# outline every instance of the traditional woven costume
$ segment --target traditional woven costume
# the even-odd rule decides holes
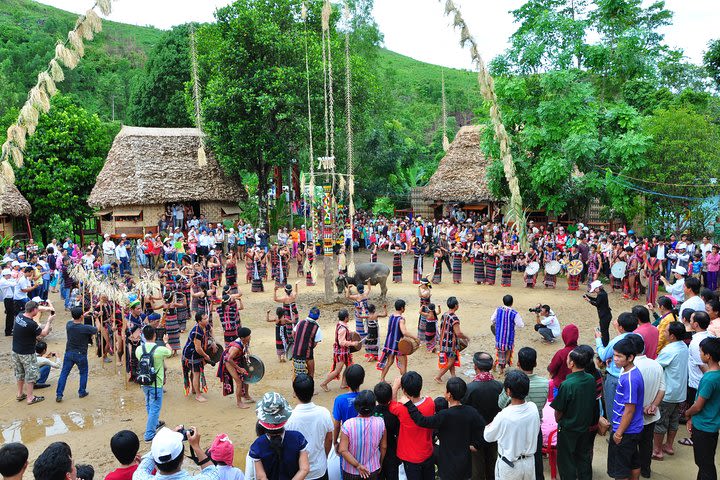
[[[297,304],[294,302],[289,303],[283,303],[282,307],[285,313],[286,317],[290,323],[286,324],[283,328],[285,329],[284,336],[288,347],[292,347],[294,340],[294,336],[293,332],[294,326],[299,322],[299,316]]]
[[[254,255],[252,251],[248,251],[244,256],[246,271],[246,283],[250,283],[254,276],[256,269],[256,265],[254,259]]]
[[[315,284],[312,277],[312,269],[315,259],[315,255],[314,251],[310,250],[307,253],[308,266],[308,270],[305,275],[306,275],[306,286],[314,286]]]
[[[655,257],[649,257],[647,260],[647,266],[646,273],[648,280],[648,285],[646,293],[646,302],[655,305],[657,301],[658,290],[661,273],[658,269],[658,266],[663,262]]]
[[[355,324],[356,328],[355,330],[361,337],[361,339],[366,337],[367,334],[365,330],[364,319],[367,315],[368,305],[368,299],[362,299],[362,300],[354,302],[354,312]]]
[[[442,255],[439,255],[436,253],[433,260],[433,272],[432,283],[437,284],[441,283],[442,279]]]
[[[216,310],[223,328],[225,345],[226,347],[238,337],[238,331],[242,326],[237,304],[236,300],[231,300],[228,302],[223,302],[217,306]]]
[[[512,276],[512,254],[505,252],[502,256],[502,262],[501,266],[502,270],[501,285],[507,287],[511,286]]]
[[[452,267],[453,283],[461,283],[462,277],[462,260],[463,256],[462,252],[452,251]]]
[[[579,289],[579,285],[581,274],[573,275],[568,272],[567,281],[568,286],[568,290],[572,290],[574,291]],[[576,260],[580,260],[581,256],[580,252],[574,252],[576,253],[571,252],[568,257],[569,262]]]
[[[425,342],[426,320],[424,315],[419,315],[418,326],[418,338],[423,345]],[[423,307],[427,307],[431,302],[430,292],[428,290],[427,296],[419,296],[421,309]]]
[[[402,283],[402,255],[401,250],[396,248],[393,253],[393,283]]]
[[[449,365],[459,367],[460,365],[460,355],[457,346],[457,337],[454,331],[454,326],[459,324],[459,319],[455,313],[451,312],[446,312],[441,316],[440,339],[440,350],[438,354],[438,366],[441,370]]]
[[[251,285],[251,292],[263,292],[264,290],[263,282],[262,277],[262,271],[259,260],[253,260],[253,269]]]
[[[591,283],[594,281],[595,276],[598,272],[600,267],[600,259],[598,253],[590,253],[588,258],[587,269],[587,273],[588,291]]]
[[[220,380],[222,384],[222,388],[223,396],[231,395],[235,392],[234,385],[234,380],[226,366],[226,362],[232,362],[236,369],[240,369],[248,370],[247,352],[244,345],[239,338],[227,344],[223,352],[222,357],[217,370],[217,376]],[[240,374],[241,384],[238,386],[243,396],[247,395],[247,387],[243,380],[244,376]],[[241,352],[231,360],[230,355],[231,348],[236,348]]]
[[[226,285],[235,286],[237,285],[237,266],[234,262],[230,263],[230,262],[226,265],[225,274],[225,281]]]
[[[624,284],[623,278],[617,278],[611,275],[610,277],[611,281],[611,288],[614,290],[623,290]],[[616,252],[613,252],[611,262],[611,269],[614,264],[618,262],[623,261],[620,254]]]
[[[209,344],[209,333],[201,326],[197,323],[190,331],[187,341],[183,349],[182,356],[182,366],[185,394],[186,396],[190,394],[191,386],[190,373],[200,375],[200,388],[203,392],[207,392],[207,385],[204,374],[205,359],[196,350],[194,340],[200,340],[203,351],[207,353],[207,349]]]
[[[474,260],[474,279],[477,284],[481,284],[485,283],[485,257],[484,253],[481,248],[475,251]]]
[[[378,345],[379,333],[379,327],[377,317],[372,319],[369,315],[367,318],[367,333],[364,341],[365,357],[377,360],[379,349]]]
[[[181,332],[185,331],[187,327],[187,322],[190,318],[190,311],[189,300],[191,297],[191,288],[187,279],[181,276],[177,284],[178,291],[177,296],[179,300],[184,301],[184,305],[177,308],[177,315],[178,325]]]
[[[497,256],[494,252],[492,253],[487,253],[485,257],[485,265],[486,285],[495,285],[497,268]]]
[[[425,332],[424,339],[427,351],[431,352],[435,349],[437,341],[437,318],[436,314],[432,311],[428,311],[425,318]]]
[[[388,333],[378,363],[376,364],[376,368],[381,371],[384,369],[390,355],[395,355],[396,360],[401,354],[398,349],[398,343],[401,338],[402,340],[402,334],[400,328],[400,321],[404,318],[400,315],[391,314],[389,318],[388,323]]]
[[[546,269],[543,282],[546,288],[555,288],[557,281],[557,274],[549,274]],[[557,251],[545,251],[544,254],[544,260],[545,266],[552,261],[556,260],[557,255]]]
[[[165,326],[168,337],[168,343],[167,347],[174,351],[180,351],[180,327],[178,321],[178,317],[177,308],[172,307],[166,309],[164,313],[165,315]]]
[[[508,366],[512,366],[512,359],[514,347],[515,336],[516,318],[519,314],[517,311],[508,307],[502,306],[497,308],[495,313],[496,345],[496,365],[502,368]]]
[[[309,318],[298,322],[295,332],[295,342],[292,349],[293,371],[295,377],[299,374],[308,374],[307,361],[314,359],[315,338],[320,326],[314,319]]]
[[[333,363],[330,371],[334,371],[338,364],[346,364],[346,366],[352,365],[352,353],[351,353],[348,345],[342,345],[342,341],[340,338],[341,331],[343,333],[345,342],[349,342],[349,328],[342,322],[336,322],[335,338],[333,346]],[[340,379],[339,373],[335,379]]]
[[[413,248],[414,257],[413,270],[413,284],[420,284],[422,278],[423,272],[423,262],[425,250],[424,246],[418,242]]]
[[[96,341],[97,356],[102,357],[103,353],[112,355],[114,350],[113,345],[114,345],[112,328],[113,324],[113,309],[111,304],[107,303],[102,305],[96,305],[95,310],[96,314],[100,317],[102,327],[106,330],[110,344],[108,345],[100,331],[96,334]]]

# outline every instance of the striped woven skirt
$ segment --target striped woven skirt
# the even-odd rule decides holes
[[[557,275],[553,275],[546,273],[544,277],[543,284],[544,282],[545,287],[550,287],[554,288],[556,284],[557,280]]]
[[[168,336],[168,347],[174,351],[178,351],[181,347],[180,338],[180,326],[178,320],[178,315],[176,314],[173,315],[167,314],[165,318],[166,329]]]
[[[614,277],[615,276],[611,276],[611,286],[613,290],[623,290],[623,279]]]
[[[426,347],[429,352],[431,352],[435,349],[437,340],[437,320],[426,321],[425,326],[425,336],[424,338]]]
[[[393,282],[398,283],[402,283],[402,258],[400,254],[394,254],[393,259]]]
[[[512,276],[512,257],[508,255],[504,256],[503,257],[501,266],[502,270],[502,278],[501,282],[502,286],[511,286]]]
[[[286,334],[286,330],[284,325],[276,324],[275,329],[275,334],[276,352],[279,357],[286,356],[289,351],[289,343]]]
[[[492,259],[488,258],[486,261],[486,267],[485,271],[486,275],[486,284],[490,285],[494,285],[496,280],[496,261],[493,257]]]
[[[481,255],[476,255],[474,263],[474,279],[477,284],[481,284],[485,283],[485,258]]]
[[[424,315],[419,315],[418,328],[418,338],[423,345],[425,342],[426,318]],[[420,303],[421,307],[427,307],[430,303],[430,298],[426,298],[420,297]]]
[[[459,255],[454,255],[452,263],[453,283],[460,283],[462,279],[462,257]]]
[[[567,280],[568,286],[568,290],[578,290],[579,286],[580,279],[580,275],[568,275]]]
[[[263,292],[264,290],[263,282],[261,277],[257,277],[256,279],[255,276],[252,280],[251,285],[251,291],[254,292]]]
[[[648,286],[646,290],[646,302],[655,305],[657,300],[659,281],[659,274],[652,274],[648,279]]]
[[[422,261],[422,257],[418,255],[414,255],[413,272],[413,277],[412,284],[420,284],[420,280],[422,275],[422,267],[421,263]]]
[[[379,335],[379,329],[377,321],[370,321],[369,319],[367,326],[367,334],[365,338],[364,345],[366,353],[365,356],[367,358],[371,358],[377,360],[379,349],[378,345]]]
[[[526,288],[534,288],[537,278],[537,274],[529,275],[525,273],[524,277]]]
[[[442,262],[439,258],[435,258],[434,262],[433,273],[432,283],[437,284],[441,283],[442,279]]]

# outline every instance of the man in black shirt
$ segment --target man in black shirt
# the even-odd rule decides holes
[[[387,382],[380,382],[373,388],[377,403],[375,410],[374,416],[382,417],[384,421],[386,430],[387,448],[378,480],[398,480],[398,475],[399,461],[397,457],[397,446],[400,424],[399,419],[389,411],[389,404],[393,397],[392,388]]]
[[[477,452],[484,442],[483,435],[485,424],[482,418],[475,408],[461,403],[461,399],[465,396],[467,389],[465,381],[458,377],[452,377],[447,381],[445,398],[448,402],[449,408],[439,411],[435,415],[428,417],[422,415],[412,401],[407,401],[405,405],[413,421],[419,426],[438,430],[439,445],[438,466],[440,480],[469,480],[472,476],[472,465],[471,452]]]
[[[15,317],[13,329],[12,352],[11,356],[14,364],[14,370],[18,388],[17,401],[27,400],[28,405],[43,401],[45,397],[33,395],[34,385],[40,375],[35,349],[37,338],[46,337],[51,331],[55,313],[53,310],[47,322],[42,329],[34,319],[39,313],[38,303],[34,301],[28,301],[25,305],[25,310]]]
[[[499,411],[498,400],[504,386],[494,379],[490,371],[494,365],[492,356],[484,352],[476,352],[473,357],[473,361],[476,375],[473,381],[468,385],[466,393],[462,401],[463,404],[474,407],[481,416],[485,424],[492,422]],[[497,457],[497,442],[488,443],[483,442],[472,455],[472,480],[495,480],[495,464]]]
[[[612,315],[607,293],[606,293],[600,280],[594,280],[590,286],[590,293],[598,292],[594,298],[584,294],[584,299],[592,305],[596,307],[598,315],[602,341],[604,345],[608,345],[610,340],[609,333],[609,327],[612,319]]]
[[[65,355],[63,361],[62,370],[58,381],[56,393],[56,402],[61,402],[63,398],[63,394],[68,376],[74,365],[77,365],[80,375],[79,388],[78,392],[81,399],[89,395],[86,389],[87,385],[89,368],[88,366],[87,349],[90,338],[97,333],[98,329],[94,326],[84,324],[83,311],[81,307],[74,307],[71,311],[72,321],[68,322],[66,326],[67,338]]]

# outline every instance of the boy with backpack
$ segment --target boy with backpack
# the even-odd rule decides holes
[[[151,442],[155,436],[156,431],[165,424],[159,420],[162,405],[164,378],[164,359],[172,356],[172,351],[166,347],[155,344],[156,330],[152,325],[144,325],[142,332],[146,342],[142,344],[134,351],[138,362],[138,368],[136,382],[141,385],[145,396],[146,408],[148,415],[144,437],[144,442]],[[163,340],[166,345],[169,338],[166,333]]]

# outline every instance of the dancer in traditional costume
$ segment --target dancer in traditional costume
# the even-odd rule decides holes
[[[135,300],[129,304],[129,311],[126,317],[125,324],[125,361],[126,371],[129,376],[129,381],[134,382],[137,374],[138,360],[134,352],[141,342],[141,331],[145,321],[146,316],[142,311],[141,301]]]
[[[414,257],[413,270],[413,284],[420,284],[423,276],[423,268],[424,258],[426,251],[426,245],[417,237],[413,237],[413,246],[412,248]]]
[[[554,244],[547,244],[546,249],[543,255],[543,261],[544,265],[546,265],[553,261],[557,260],[558,252],[554,248]],[[543,283],[546,288],[555,288],[557,280],[557,274],[549,274],[546,269],[545,273]]]
[[[225,293],[222,297],[221,303],[217,306],[216,310],[224,332],[224,342],[226,347],[234,340],[238,337],[238,331],[242,328],[242,324],[239,312],[244,309],[241,294],[229,294]]]
[[[435,353],[436,351],[437,337],[437,323],[441,310],[435,304],[431,303],[426,306],[421,306],[419,315],[424,318],[425,325],[424,340],[425,345],[428,352]]]
[[[433,273],[432,284],[440,284],[442,280],[442,267],[443,253],[441,248],[437,248],[433,255]]]
[[[513,258],[512,253],[510,248],[507,244],[503,251],[501,258],[501,268],[502,270],[501,285],[505,287],[510,287],[512,280],[512,270]]]
[[[178,320],[178,308],[184,306],[184,300],[180,300],[175,292],[171,291],[167,291],[164,296],[163,312],[165,319],[165,326],[168,337],[168,343],[167,347],[171,350],[173,357],[181,349],[180,337],[180,326]]]
[[[266,322],[275,324],[275,338],[276,352],[280,363],[284,363],[289,356],[292,350],[290,343],[288,341],[286,333],[286,325],[291,324],[283,307],[277,307],[275,319],[270,317],[270,310],[267,310],[266,315]]]
[[[305,275],[306,275],[306,286],[314,286],[315,282],[312,276],[312,271],[315,260],[315,252],[313,244],[309,241],[305,249],[307,261],[307,267]]]
[[[249,375],[248,366],[248,359],[251,336],[251,330],[246,327],[241,327],[238,331],[238,337],[226,345],[224,350],[218,367],[217,376],[220,380],[222,384],[222,390],[223,396],[231,395],[235,392],[237,408],[248,409],[255,401],[249,394],[249,385],[245,382],[245,378]]]
[[[512,366],[512,359],[514,347],[515,335],[515,331],[516,327],[525,327],[520,315],[516,310],[512,308],[513,302],[513,298],[510,294],[503,297],[503,306],[498,307],[491,317],[492,324],[495,328],[496,354],[496,360],[495,365],[500,368],[500,374],[503,374],[506,366]]]
[[[284,294],[283,296],[278,296],[279,286],[274,287],[273,300],[278,303],[282,303],[282,306],[285,311],[288,322],[285,326],[285,336],[289,346],[293,345],[293,328],[299,320],[299,316],[297,304],[299,281],[295,281],[294,290],[292,285],[288,284],[283,288]]]
[[[329,392],[328,384],[334,379],[340,380],[343,369],[349,367],[353,362],[350,347],[354,347],[359,346],[362,341],[354,341],[350,340],[350,331],[348,327],[349,313],[346,309],[341,309],[338,313],[338,321],[336,324],[333,348],[333,362],[331,370],[327,377],[320,385],[323,390]],[[346,388],[343,376],[341,382],[341,388]]]
[[[206,282],[202,281],[193,285],[191,290],[192,306],[192,310],[193,314],[202,313],[206,314],[208,317],[208,321],[212,327],[212,315],[211,300],[214,294],[215,290],[214,288],[210,288],[210,285]]]
[[[113,343],[114,311],[113,306],[109,301],[107,295],[100,294],[97,302],[94,307],[94,314],[95,318],[100,324],[102,328],[98,330],[96,337],[97,352],[97,356],[102,358],[104,363],[111,363],[114,352]]]
[[[579,289],[579,284],[581,276],[581,272],[574,275],[568,272],[567,281],[568,286],[568,290],[575,291]],[[576,244],[572,245],[572,246],[567,258],[569,263],[577,260],[581,260],[581,255]]]
[[[300,244],[296,256],[297,268],[296,273],[298,278],[302,278],[305,274],[304,267],[305,252],[302,244]]]
[[[212,338],[212,333],[209,327],[209,318],[207,314],[202,312],[196,312],[195,317],[196,325],[191,329],[182,353],[182,365],[185,393],[186,396],[192,393],[198,402],[206,402],[207,400],[202,394],[207,392],[207,386],[204,374],[204,367],[206,363],[212,363],[209,353],[214,353],[217,348]]]
[[[368,301],[371,288],[369,284],[367,285],[368,286],[361,284],[356,287],[358,294],[351,294],[351,285],[346,285],[345,296],[346,298],[354,302],[355,331],[364,339],[367,334],[365,330],[364,322],[364,318],[366,318],[367,314]]]
[[[438,373],[433,379],[438,383],[442,383],[442,376],[449,371],[452,377],[455,377],[455,368],[460,366],[460,356],[458,348],[458,339],[463,339],[468,340],[467,336],[460,330],[460,321],[456,313],[459,307],[459,303],[456,297],[452,296],[447,299],[448,311],[442,315],[440,329],[440,347],[438,355]]]
[[[404,300],[399,299],[395,301],[395,312],[389,317],[388,324],[388,333],[381,353],[376,368],[382,372],[380,382],[385,381],[386,376],[392,364],[396,361],[401,374],[406,373],[408,364],[407,357],[399,352],[398,347],[398,342],[404,337],[415,338],[419,345],[419,339],[411,335],[406,328],[406,322],[403,315],[406,305]]]
[[[314,358],[314,349],[323,337],[318,320],[320,317],[320,310],[316,307],[312,307],[307,318],[298,322],[295,328],[295,342],[292,349],[293,373],[293,378],[299,374],[306,374],[314,378],[315,365]]]
[[[252,280],[256,271],[255,255],[255,251],[252,247],[247,249],[246,253],[244,255],[244,260],[246,268],[246,284],[250,284]]]
[[[233,287],[237,287],[237,266],[236,259],[234,252],[227,255],[225,270],[225,284]]]
[[[430,304],[432,291],[431,292],[432,287],[427,279],[423,277],[421,285],[418,286],[418,293],[422,312],[423,307],[426,307]],[[423,315],[419,315],[418,324],[418,337],[420,340],[421,344],[425,344],[425,318]]]
[[[626,252],[624,251],[621,243],[616,243],[615,248],[611,255],[610,266],[611,272],[613,266],[617,263],[626,261]],[[624,289],[624,283],[623,278],[617,278],[611,275],[610,277],[611,283],[611,292],[615,292],[616,290],[623,291]]]
[[[452,260],[452,264],[453,284],[460,284],[462,280],[462,263],[465,252],[461,246],[460,242],[456,242],[453,247],[451,251]]]
[[[485,256],[483,247],[480,241],[475,241],[472,246],[471,255],[474,261],[474,279],[477,284],[485,284]]]
[[[590,247],[590,252],[588,257],[587,266],[587,277],[588,288],[589,290],[591,283],[597,280],[600,272],[600,256],[597,251],[597,246],[593,243]]]
[[[639,296],[639,279],[638,274],[644,263],[638,254],[638,248],[634,252],[632,247],[629,246],[625,248],[628,253],[629,257],[627,261],[626,278],[626,293],[623,294],[624,298],[630,298],[633,300],[638,300]]]
[[[263,264],[264,253],[259,249],[255,249],[252,258],[252,269],[251,292],[263,292],[264,290],[263,279],[264,275]]]
[[[527,266],[534,262],[538,262],[538,256],[537,252],[534,247],[531,247],[527,254],[525,258],[525,267],[523,270],[523,276],[526,288],[532,288],[536,285],[537,277],[538,272],[533,273],[532,275],[527,273]]]
[[[405,252],[405,250],[401,248],[399,243],[395,243],[389,252],[393,254],[393,267],[392,271],[394,283],[402,283],[402,256]]]
[[[662,275],[662,261],[657,258],[657,248],[653,247],[648,253],[648,258],[646,259],[644,272],[640,273],[646,275],[648,282],[646,293],[646,303],[656,306],[657,304],[657,298],[660,279]]]
[[[367,309],[366,328],[367,335],[364,340],[364,344],[366,353],[365,356],[369,362],[377,361],[379,349],[378,345],[379,337],[379,325],[378,318],[387,318],[387,306],[383,305],[383,314],[378,314],[375,304],[369,304]]]
[[[497,269],[497,255],[495,251],[494,245],[490,243],[485,243],[485,261],[486,269],[485,267],[486,283],[488,285],[495,285]]]

